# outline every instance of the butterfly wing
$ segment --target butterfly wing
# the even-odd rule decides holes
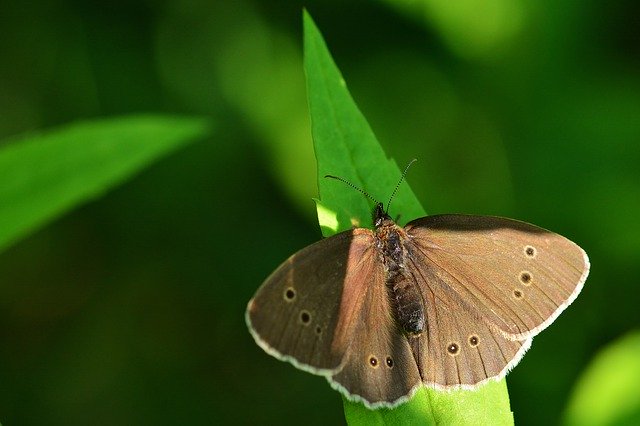
[[[500,331],[491,327],[457,299],[447,287],[448,283],[441,272],[423,259],[414,257],[406,264],[420,290],[423,298],[425,310],[425,328],[419,336],[407,337],[418,364],[423,382],[427,386],[442,390],[463,388],[472,389],[491,379],[503,378],[509,370],[517,364],[531,344],[531,340],[515,341],[505,338]]]
[[[589,261],[585,252],[573,242],[559,235],[530,224],[506,218],[464,215],[441,215],[422,218],[411,222],[404,228],[410,237],[413,260],[418,268],[425,268],[433,270],[438,286],[428,284],[440,294],[446,294],[447,299],[459,312],[465,309],[494,329],[498,329],[508,340],[525,340],[534,336],[547,326],[575,299],[582,288],[589,271]]]
[[[365,229],[355,229],[324,239],[297,252],[275,270],[265,281],[247,307],[246,320],[250,331],[257,343],[268,353],[279,359],[289,361],[297,367],[315,374],[332,374],[342,367],[344,355],[353,337],[356,319],[360,319],[363,301],[374,270],[375,251],[372,232]]]
[[[421,383],[420,375],[407,338],[399,328],[393,316],[382,263],[376,255],[371,261],[374,273],[370,274],[371,280],[365,295],[364,306],[356,322],[354,337],[346,353],[343,367],[339,372],[328,378],[330,384],[351,399],[364,403],[368,408],[393,407],[409,399]]]

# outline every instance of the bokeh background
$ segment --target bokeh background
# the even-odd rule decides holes
[[[420,161],[410,171],[408,181],[429,213],[460,212],[512,216],[556,231],[578,242],[590,255],[593,270],[580,297],[551,327],[536,338],[531,350],[508,378],[512,409],[518,424],[559,424],[585,370],[601,349],[639,328],[640,225],[640,6],[634,1],[415,0],[274,2],[242,0],[227,2],[196,0],[82,2],[58,0],[39,0],[0,2],[0,138],[84,119],[147,112],[208,116],[216,127],[212,136],[163,159],[99,199],[79,207],[0,253],[0,422],[6,425],[288,423],[344,423],[341,399],[322,379],[299,371],[266,355],[255,345],[244,324],[244,306],[265,277],[292,252],[320,238],[313,201],[317,189],[302,66],[301,10],[307,7],[324,36],[354,96],[388,154],[403,165],[416,156]],[[637,409],[620,422],[640,417]]]

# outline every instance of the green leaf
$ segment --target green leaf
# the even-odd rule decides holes
[[[376,199],[386,202],[400,178],[401,172],[395,162],[386,156],[367,122],[350,95],[343,79],[331,56],[321,35],[307,12],[304,12],[304,62],[315,152],[317,160],[320,197],[317,201],[319,221],[325,236],[357,226],[371,226],[371,214],[373,203],[356,191],[341,182],[323,178],[327,174],[336,175],[363,189]],[[440,392],[429,389],[421,389],[411,401],[393,409],[369,410],[361,404],[344,400],[345,415],[349,424],[435,424],[513,424],[513,418],[510,410],[506,382],[492,382],[475,391]],[[403,182],[391,206],[389,214],[393,217],[401,214],[401,224],[426,214],[406,182]]]
[[[337,215],[338,226],[335,230],[321,221],[324,236],[350,228],[355,224],[364,227],[371,227],[371,215],[373,204],[364,196],[340,182],[323,177],[328,174],[338,176],[369,193],[373,198],[386,203],[401,176],[401,172],[393,159],[387,158],[366,120],[354,102],[339,71],[333,61],[321,36],[309,15],[305,11],[304,20],[304,55],[307,89],[314,145],[318,168],[319,187],[321,198],[319,203],[325,211],[334,211]],[[390,213],[395,218],[395,212],[402,213],[401,222],[426,215],[424,210],[406,182],[403,182],[391,206]],[[402,163],[407,164],[412,157],[407,157]]]
[[[640,425],[640,357],[640,331],[636,331],[609,345],[597,355],[579,380],[565,412],[564,423],[568,425]]]
[[[0,143],[0,225],[0,250],[83,202],[100,195],[110,188],[123,182],[134,174],[158,159],[190,141],[209,133],[207,122],[201,119],[155,116],[149,115],[90,121],[72,124],[40,134],[32,134]]]

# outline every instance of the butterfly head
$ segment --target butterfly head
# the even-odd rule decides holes
[[[378,228],[387,223],[395,224],[384,208],[383,203],[379,202],[363,189],[340,177],[332,175],[325,175],[325,178],[329,178],[341,181],[364,195],[368,198],[376,203],[372,215],[374,227]],[[391,195],[387,204],[387,209],[394,197],[406,175],[410,166],[418,160],[414,159],[409,162],[395,188]]]
[[[384,222],[388,220],[392,220],[384,208],[383,203],[377,202],[373,210],[372,217],[374,226],[377,228],[383,225]]]

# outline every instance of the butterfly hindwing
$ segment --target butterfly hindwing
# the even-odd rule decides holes
[[[489,379],[498,379],[504,376],[521,358],[530,345],[530,341],[514,341],[506,339],[497,329],[493,328],[476,316],[474,312],[459,302],[438,270],[418,256],[408,262],[408,266],[422,295],[425,309],[426,327],[420,335],[408,338],[422,374],[423,381],[426,386],[441,389],[475,388]]]
[[[330,383],[350,399],[361,401],[371,408],[394,406],[408,399],[421,384],[421,378],[407,338],[399,328],[395,321],[385,280],[384,268],[378,257],[374,256],[371,260],[374,273],[370,275],[371,279],[367,284],[363,308],[354,324],[354,334],[345,357],[343,369],[328,379]]]

